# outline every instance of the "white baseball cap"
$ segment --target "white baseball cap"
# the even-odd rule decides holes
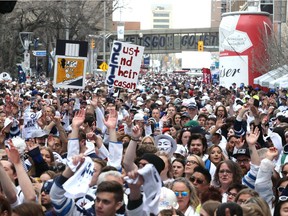
[[[179,205],[177,201],[177,198],[175,194],[172,190],[165,187],[162,187],[158,206],[158,210],[160,211],[166,209],[170,209],[175,208],[173,209],[178,209]]]

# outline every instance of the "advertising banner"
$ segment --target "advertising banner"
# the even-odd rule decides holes
[[[212,77],[211,72],[209,68],[204,68],[202,69],[203,77],[203,82],[206,84],[211,84],[212,80]]]
[[[128,89],[136,89],[138,78],[140,72],[141,62],[144,51],[144,47],[142,46],[132,44],[118,41],[114,41],[113,44],[110,59],[109,65],[105,82],[109,87],[116,87]]]
[[[224,85],[228,88],[235,82],[238,87],[242,82],[246,85],[253,85],[253,79],[268,71],[263,70],[265,67],[260,68],[261,60],[267,58],[268,54],[265,48],[263,41],[271,35],[272,25],[269,13],[263,12],[248,12],[237,12],[225,13],[223,14],[219,29],[219,43],[220,59],[219,57],[220,65],[220,84]],[[231,62],[227,62],[228,58]]]
[[[222,57],[220,63],[220,75],[219,73],[220,79],[220,85],[223,86],[227,87],[231,86],[234,82],[239,84],[244,83],[248,84],[248,78],[247,74],[248,68],[248,57],[247,55],[245,56],[230,56]],[[234,63],[237,62],[237,64]]]

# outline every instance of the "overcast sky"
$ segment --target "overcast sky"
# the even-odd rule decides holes
[[[126,9],[124,9],[115,11],[113,15],[113,21],[137,21],[141,22],[141,29],[151,29],[151,21],[152,15],[151,10],[152,6],[158,3],[165,5],[170,5],[172,9],[171,13],[171,17],[173,17],[171,25],[172,25],[172,28],[206,28],[210,27],[211,17],[211,0],[120,0]]]

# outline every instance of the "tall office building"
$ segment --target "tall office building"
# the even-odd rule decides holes
[[[171,5],[163,4],[165,5],[152,5],[152,24],[153,29],[168,29],[170,28],[171,18]]]

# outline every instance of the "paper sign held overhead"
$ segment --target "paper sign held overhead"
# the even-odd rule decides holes
[[[129,89],[136,89],[138,78],[140,72],[141,62],[144,51],[144,47],[142,46],[132,44],[118,41],[114,41],[111,53],[109,65],[105,82],[108,86],[113,87],[111,86]]]
[[[84,88],[85,82],[85,77],[87,61],[87,57],[88,43],[84,41],[57,40],[56,49],[55,63],[54,72],[54,78],[53,83],[54,87],[69,88],[73,88],[80,89]]]

